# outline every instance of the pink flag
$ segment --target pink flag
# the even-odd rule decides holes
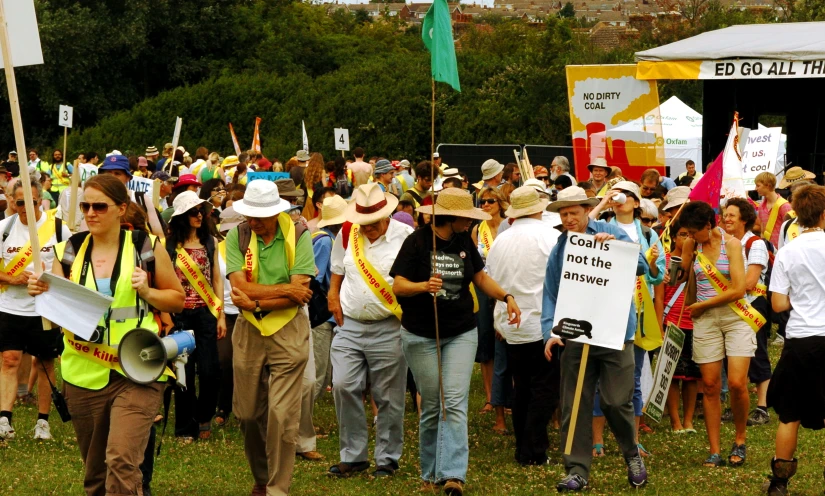
[[[240,155],[241,154],[241,150],[231,122],[230,121],[229,126],[229,127],[236,155]]]
[[[721,190],[723,178],[723,153],[720,153],[716,159],[698,182],[689,195],[690,201],[702,201],[710,204],[712,208],[716,209],[719,207]]]

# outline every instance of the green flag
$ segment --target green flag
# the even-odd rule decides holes
[[[457,91],[461,91],[460,87],[449,8],[446,0],[434,0],[423,21],[422,28],[422,37],[425,45],[431,53],[431,70],[433,79],[449,84]]]

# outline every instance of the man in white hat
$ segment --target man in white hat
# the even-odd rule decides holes
[[[489,159],[483,163],[481,168],[483,185],[481,189],[484,187],[497,188],[502,182],[503,173],[505,166],[494,159]]]
[[[631,400],[635,389],[633,340],[636,327],[636,307],[631,303],[627,323],[624,350],[615,350],[591,345],[581,395],[580,405],[571,454],[562,456],[567,474],[556,486],[558,491],[580,491],[586,488],[592,459],[592,414],[596,384],[600,384],[602,409],[627,463],[629,484],[636,489],[647,483],[647,473],[636,442],[634,410]],[[623,229],[605,222],[590,220],[588,214],[600,201],[596,198],[588,198],[584,190],[575,185],[560,191],[558,199],[547,208],[560,214],[565,231],[552,251],[546,267],[541,322],[546,358],[551,361],[558,356],[554,346],[565,346],[565,351],[561,358],[561,444],[566,445],[582,354],[583,344],[575,342],[565,342],[552,332],[568,233],[585,233],[593,235],[598,242],[614,239],[631,242]],[[636,272],[637,276],[647,274],[649,267],[640,250]]]
[[[399,191],[403,194],[414,185],[415,181],[412,175],[410,175],[411,164],[408,160],[404,159],[397,164],[398,171],[395,176],[394,181]]]
[[[587,167],[591,174],[591,178],[588,182],[592,184],[597,196],[602,197],[607,193],[607,176],[612,172],[612,168],[607,163],[605,158],[595,158]]]
[[[302,377],[308,360],[310,324],[304,305],[310,302],[309,281],[316,274],[310,236],[302,224],[293,224],[287,212],[291,204],[280,197],[275,183],[263,180],[249,181],[244,198],[232,204],[236,212],[246,217],[247,222],[232,229],[227,235],[226,248],[227,273],[232,287],[232,301],[242,312],[236,322],[233,337],[234,359],[234,412],[240,423],[244,436],[245,452],[254,478],[253,495],[281,495],[289,492],[294,465],[302,392]]]
[[[558,366],[555,375],[551,373],[551,363],[544,358],[544,344],[541,325],[543,273],[535,267],[545,267],[549,256],[561,233],[541,218],[550,201],[531,186],[525,185],[513,191],[506,216],[514,220],[511,228],[497,237],[487,257],[487,269],[490,275],[508,294],[512,294],[519,303],[521,311],[521,322],[519,326],[510,325],[505,302],[497,302],[494,311],[494,327],[506,341],[507,359],[514,383],[513,425],[516,442],[515,460],[523,465],[541,465],[546,463],[549,444],[547,425],[558,404],[559,392]]]
[[[392,476],[398,468],[403,446],[403,422],[407,368],[401,345],[400,307],[392,291],[393,280],[389,272],[405,239],[412,233],[412,228],[390,218],[399,201],[389,193],[382,192],[377,184],[371,183],[357,187],[346,211],[346,219],[352,223],[348,235],[335,238],[332,254],[332,277],[328,296],[329,308],[338,324],[331,348],[334,387],[333,391],[340,434],[340,462],[329,469],[331,475],[345,477],[369,468],[368,449],[369,433],[364,411],[363,398],[369,380],[369,391],[377,407],[375,455],[377,477]]]

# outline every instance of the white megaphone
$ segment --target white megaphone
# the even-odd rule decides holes
[[[186,390],[185,364],[196,346],[193,331],[189,330],[174,333],[162,338],[155,333],[145,328],[135,328],[125,334],[119,344],[118,353],[121,366],[127,377],[138,384],[147,384],[157,381],[162,375],[167,365],[172,362],[175,370],[177,385]]]

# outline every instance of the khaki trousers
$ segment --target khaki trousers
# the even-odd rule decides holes
[[[299,311],[294,319],[273,335],[265,337],[241,315],[237,318],[232,339],[233,347],[234,389],[233,412],[238,419],[244,436],[245,452],[255,483],[267,485],[267,496],[288,495],[293,471],[301,407],[303,374],[309,355],[309,321],[305,312]]]
[[[296,453],[304,453],[316,451],[317,447],[317,440],[316,433],[313,421],[314,407],[314,393],[316,382],[315,372],[316,372],[314,356],[312,332],[309,334],[309,349],[308,360],[302,378],[302,387],[301,410],[299,425],[298,439],[296,447]]]
[[[97,391],[82,388],[66,383],[65,388],[66,398],[85,468],[84,489],[88,496],[99,496],[142,495],[142,477],[139,467],[143,460],[154,418],[160,406],[165,383],[138,384],[113,371],[107,386]]]

